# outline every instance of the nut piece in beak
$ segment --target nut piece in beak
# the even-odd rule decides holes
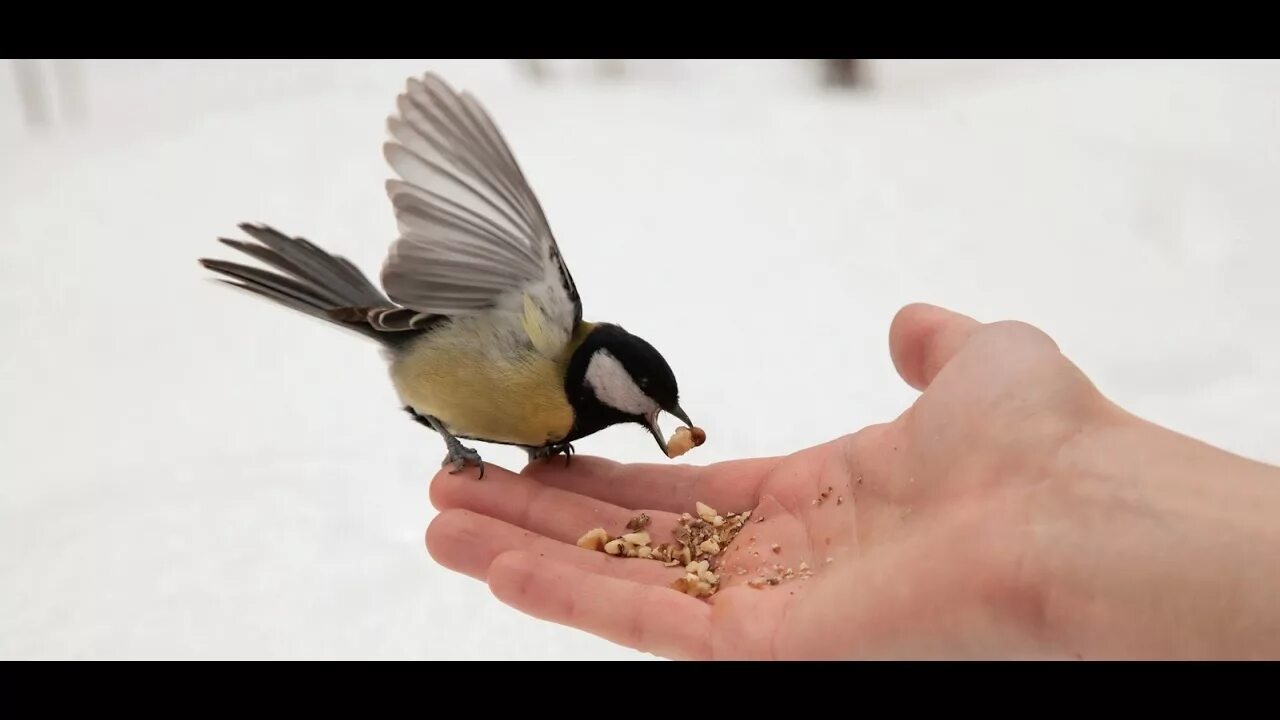
[[[667,443],[667,454],[669,458],[678,458],[693,448],[702,445],[706,439],[705,431],[697,427],[682,427],[676,430]]]

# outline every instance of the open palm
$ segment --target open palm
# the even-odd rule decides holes
[[[1041,655],[1045,650],[1046,593],[1037,559],[1054,522],[1043,510],[1052,505],[1054,466],[1067,444],[1107,407],[1099,394],[1042,333],[1016,322],[988,325],[930,306],[910,306],[895,318],[890,337],[894,362],[903,378],[924,393],[900,418],[785,457],[732,461],[706,467],[622,464],[578,455],[569,468],[556,461],[534,462],[519,475],[492,468],[480,482],[472,474],[440,472],[432,483],[431,500],[441,512],[427,531],[428,550],[439,563],[487,582],[497,597],[531,616],[575,627],[641,651],[678,659],[734,659]],[[698,501],[724,514],[752,510],[752,517],[719,562],[720,591],[705,601],[670,588],[685,570],[649,560],[619,558],[577,547],[576,539],[597,526],[617,535],[641,511],[650,516],[653,543],[668,542],[681,513],[692,513]],[[765,577],[783,578],[776,585],[750,581]]]

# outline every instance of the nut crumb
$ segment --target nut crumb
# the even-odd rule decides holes
[[[834,558],[829,556],[827,557],[826,557],[824,562],[827,564],[834,562]]]
[[[833,488],[829,487],[825,490],[820,492],[818,498],[813,501],[813,505],[817,506],[822,504],[827,499],[831,492]]]
[[[843,497],[841,496],[837,496],[837,505],[842,505],[843,501]]]
[[[614,538],[602,528],[594,529],[580,538],[579,545],[587,549],[604,552],[610,555],[655,560],[663,563],[664,567],[684,567],[685,573],[671,584],[673,588],[695,597],[708,597],[715,594],[721,585],[720,578],[714,566],[730,548],[731,544],[752,515],[751,511],[721,515],[713,508],[700,501],[695,504],[696,516],[687,512],[682,513],[676,527],[672,531],[674,542],[653,545],[653,536],[645,529],[651,525],[651,519],[641,512],[626,524],[629,532]],[[739,576],[747,574],[746,568],[737,568]]]
[[[577,545],[582,548],[594,551],[600,550],[609,540],[609,536],[606,530],[602,528],[595,528],[582,536],[578,539]]]
[[[771,545],[771,549],[773,553],[777,554],[781,552],[781,548],[779,544],[775,543]]]
[[[645,513],[641,513],[633,518],[627,523],[626,528],[634,532],[638,532],[644,529],[650,525],[651,519]]]
[[[678,579],[671,584],[673,588],[688,595],[695,597],[704,597],[713,594],[714,590],[712,585],[694,575],[687,575]]]

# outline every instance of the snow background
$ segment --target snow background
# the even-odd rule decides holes
[[[537,86],[508,61],[84,61],[85,121],[24,126],[13,72],[0,74],[0,372],[0,658],[212,658],[627,659],[648,657],[508,610],[482,584],[438,568],[424,551],[428,485],[444,447],[401,413],[372,345],[208,281],[197,256],[234,257],[214,240],[244,221],[263,221],[347,255],[375,276],[396,229],[384,193],[383,124],[406,77],[431,68],[478,95],[497,119],[545,206],[593,317],[619,320],[663,349],[681,377],[685,407],[712,438],[688,462],[789,452],[897,415],[915,396],[895,375],[887,350],[888,321],[904,303],[927,300],[987,319],[1020,318],[1045,328],[1109,395],[1144,417],[1255,459],[1280,463],[1280,326],[1276,263],[1280,258],[1280,62],[893,61],[873,64],[874,91],[839,95],[819,88],[815,68],[795,61],[631,61],[628,77],[606,83],[581,64],[562,61],[551,81]],[[580,452],[653,461],[652,441],[640,430],[617,429],[579,443]],[[480,444],[486,459],[518,467],[523,455]]]

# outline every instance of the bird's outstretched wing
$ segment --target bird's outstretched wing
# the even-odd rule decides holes
[[[411,78],[398,98],[398,112],[387,121],[392,138],[384,146],[385,157],[399,177],[386,183],[399,231],[382,270],[382,282],[391,300],[420,313],[456,316],[504,312],[519,320],[538,350],[553,356],[568,342],[582,317],[581,300],[541,207],[499,130],[479,103],[468,93],[457,93],[436,75],[428,74],[421,79]]]

